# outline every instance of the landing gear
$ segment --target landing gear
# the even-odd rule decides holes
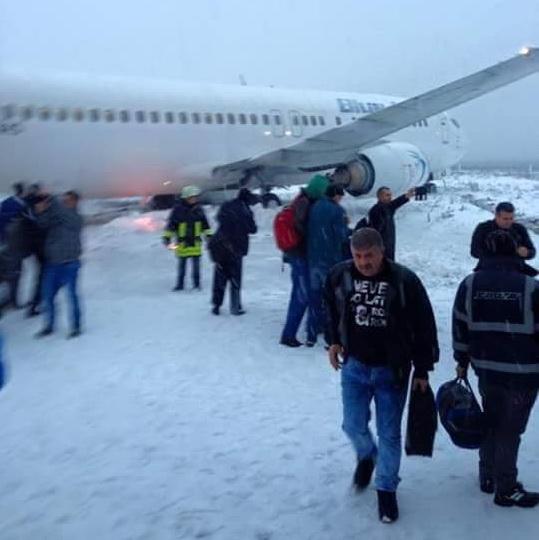
[[[278,196],[272,193],[265,193],[261,195],[261,201],[263,208],[273,208],[277,207],[282,206],[282,202]]]

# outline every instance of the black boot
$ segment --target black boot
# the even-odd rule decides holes
[[[288,347],[295,348],[302,346],[302,343],[299,341],[294,337],[282,337],[280,341],[280,344]]]
[[[375,465],[374,461],[372,457],[369,457],[362,460],[358,460],[358,462],[354,473],[353,480],[353,484],[357,491],[361,491],[367,487],[370,483]]]
[[[494,498],[494,504],[505,507],[510,507],[515,506],[523,508],[531,508],[537,506],[539,503],[539,493],[529,492],[526,491],[521,484],[517,484],[514,488],[506,492],[497,492]]]
[[[40,338],[48,336],[52,334],[53,333],[53,329],[49,327],[45,327],[40,331],[35,334],[35,338]]]
[[[492,478],[480,478],[480,490],[484,493],[488,494],[492,494],[495,492],[494,481]]]
[[[220,313],[220,307],[216,305],[212,308],[212,314],[217,315],[221,314]]]
[[[396,492],[385,491],[381,490],[377,490],[378,500],[378,506],[379,518],[381,522],[386,523],[392,523],[396,521],[399,517],[399,513],[396,495]]]

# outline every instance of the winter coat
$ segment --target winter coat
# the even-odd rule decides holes
[[[385,355],[388,363],[395,373],[396,381],[400,384],[406,384],[412,363],[417,377],[424,378],[438,360],[439,354],[436,325],[432,307],[426,291],[417,275],[405,267],[386,259],[384,263],[386,267],[385,274],[388,287],[384,308],[388,321]],[[351,320],[350,300],[354,292],[354,261],[345,261],[332,269],[327,279],[325,289],[325,300],[327,309],[326,340],[329,345],[337,344],[343,347],[345,360],[349,356],[349,332]]]
[[[526,247],[528,250],[528,256],[520,260],[529,260],[534,258],[536,254],[536,250],[529,236],[527,229],[522,225],[518,223],[513,223],[509,229],[502,229],[497,225],[495,220],[493,219],[478,224],[472,236],[471,246],[470,250],[472,257],[479,259],[479,262],[475,269],[480,269],[481,260],[489,255],[486,245],[486,239],[490,233],[499,230],[505,230],[511,235],[517,247]],[[522,264],[521,271],[526,274],[533,276],[538,274],[532,267]]]
[[[397,209],[398,209],[409,201],[406,195],[402,195],[388,203],[383,203],[379,202],[372,207],[369,212],[369,226],[377,230],[382,237],[385,248],[385,256],[392,260],[395,260],[396,236],[396,232],[395,228],[394,215]]]
[[[324,197],[313,204],[309,212],[307,232],[307,255],[309,266],[313,268],[322,268],[328,270],[345,259],[345,247],[351,232],[348,228],[345,210],[339,204],[328,198]]]
[[[7,234],[7,229],[10,223],[18,217],[22,215],[26,208],[26,204],[22,199],[16,196],[11,196],[4,200],[0,205],[0,241],[5,242]]]
[[[220,208],[216,218],[219,224],[218,230],[216,234],[219,240],[229,245],[233,255],[237,257],[242,257],[247,255],[249,250],[249,235],[257,233],[257,228],[251,208],[242,199],[236,198],[232,200],[224,203]]]
[[[53,198],[48,208],[36,216],[36,220],[39,227],[45,231],[46,235],[44,250],[46,263],[55,265],[79,260],[82,251],[81,240],[81,236],[83,224],[83,219],[76,209],[72,208],[68,208],[55,198]]]
[[[182,199],[173,209],[170,214],[168,220],[163,236],[167,241],[175,238],[177,243],[176,252],[177,257],[183,258],[201,256],[202,252],[202,235],[211,236],[211,229],[202,207],[198,204],[190,205]]]
[[[509,382],[525,387],[539,388],[539,282],[520,272],[520,262],[517,257],[494,257],[482,261],[482,269],[471,274],[462,281],[457,292],[453,309],[453,342],[454,358],[461,366],[466,367],[471,364],[477,375],[487,383],[499,384]]]

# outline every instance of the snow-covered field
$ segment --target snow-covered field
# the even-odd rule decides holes
[[[134,215],[86,229],[82,284],[86,332],[79,340],[64,340],[65,325],[55,336],[37,342],[32,336],[42,321],[24,319],[22,312],[8,314],[1,322],[12,376],[0,397],[0,540],[100,540],[213,538],[219,540],[394,539],[537,539],[539,510],[501,509],[478,490],[476,453],[454,448],[445,433],[439,430],[434,459],[403,458],[399,497],[402,519],[392,527],[377,521],[374,488],[358,496],[349,490],[355,457],[341,429],[340,378],[330,369],[321,343],[313,349],[290,350],[277,345],[290,291],[288,269],[284,271],[270,231],[274,210],[256,210],[260,231],[252,240],[251,251],[245,262],[244,305],[248,312],[244,317],[210,315],[211,268],[207,258],[203,264],[203,292],[172,293],[176,267],[173,255],[162,247],[159,235],[166,213]],[[436,310],[442,351],[441,361],[431,379],[435,388],[454,375],[450,343],[450,312],[456,285],[473,267],[467,251],[474,224],[490,215],[470,203],[469,199],[513,200],[521,216],[535,218],[539,209],[537,181],[462,176],[448,179],[437,195],[424,202],[413,202],[398,212],[398,259],[419,273],[427,287]],[[530,488],[539,489],[539,417],[535,410],[521,448],[520,477]],[[371,202],[350,200],[345,203],[353,222]]]

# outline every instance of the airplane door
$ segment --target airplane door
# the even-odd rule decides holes
[[[284,123],[284,119],[281,111],[275,109],[270,111],[272,133],[274,137],[283,137],[285,129]]]
[[[293,110],[289,110],[289,121],[291,128],[291,132],[294,137],[301,137],[303,132],[300,115],[299,111]]]
[[[448,121],[447,117],[443,116],[440,119],[440,133],[442,144],[449,144],[449,128]]]

